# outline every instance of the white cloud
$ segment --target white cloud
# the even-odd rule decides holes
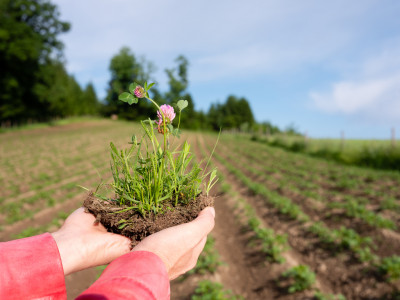
[[[372,122],[376,121],[382,123],[393,123],[400,124],[400,59],[398,55],[400,48],[400,40],[396,41],[392,41],[384,46],[380,53],[376,54],[368,59],[360,65],[352,66],[355,73],[343,75],[349,78],[333,83],[328,91],[311,91],[310,96],[313,105],[318,109],[324,112],[342,114],[352,117],[368,119]]]
[[[356,82],[346,81],[335,83],[330,91],[324,94],[315,92],[311,92],[311,97],[314,101],[317,107],[328,112],[338,112],[346,114],[354,114],[362,112],[381,113],[378,111],[373,111],[380,106],[386,106],[386,104],[400,102],[400,74],[392,76],[385,78],[379,78]],[[400,110],[397,113],[400,118]]]

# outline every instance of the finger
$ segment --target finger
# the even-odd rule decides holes
[[[215,211],[213,207],[207,207],[200,212],[197,218],[190,222],[186,224],[183,224],[190,228],[191,234],[196,235],[200,237],[203,237],[210,233],[213,228],[215,224]]]
[[[130,252],[131,248],[131,240],[128,238],[124,236],[116,234],[111,233],[107,233],[107,234],[108,235],[103,237],[103,241],[105,238],[107,241],[107,247],[105,247],[107,251],[107,256],[110,260],[110,261],[122,255]]]
[[[86,213],[84,208],[82,207],[81,207],[77,209],[72,213],[71,213],[65,221],[65,223],[90,222],[94,222],[92,221],[96,219],[95,218],[92,214],[88,213]]]
[[[195,244],[188,245],[188,247],[192,248],[209,233],[213,229],[215,222],[214,220],[215,212],[214,208],[210,207],[207,207],[200,212],[197,218],[188,223],[186,223],[168,228],[152,235],[157,236],[160,234],[164,234],[169,233],[173,234],[176,239],[189,242],[194,242]]]
[[[215,218],[215,211],[214,207],[207,207],[203,209],[199,214],[199,216],[205,213],[211,213],[214,218]]]
[[[214,215],[215,213],[213,208],[206,208],[202,211],[201,211],[197,218],[191,222],[171,227],[158,232],[151,235],[142,240],[138,245],[134,247],[134,251],[145,249],[148,247],[152,248],[152,242],[158,241],[156,244],[163,243],[165,247],[167,247],[176,242],[180,243],[181,245],[180,249],[192,249],[211,231],[214,226]]]
[[[172,232],[173,230],[178,238],[179,234],[179,239],[186,242],[188,248],[192,248],[199,243],[199,241],[203,239],[213,229],[215,222],[214,220],[215,212],[214,208],[210,207],[207,207],[200,212],[197,218],[190,222],[173,227],[169,228]]]

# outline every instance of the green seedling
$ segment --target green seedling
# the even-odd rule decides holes
[[[288,291],[289,293],[293,293],[311,288],[311,287],[314,283],[316,279],[316,275],[315,274],[308,266],[304,265],[298,265],[286,271],[281,275],[284,277],[293,279],[293,283],[289,286]]]
[[[317,300],[346,300],[346,298],[341,294],[333,295],[335,294],[325,294],[319,291],[316,291],[314,295],[314,298]]]
[[[383,258],[381,262],[378,266],[378,270],[386,277],[388,281],[392,281],[400,279],[400,256],[390,256],[392,257],[387,257]]]
[[[248,225],[255,235],[253,240],[259,242],[261,246],[261,251],[265,254],[268,261],[272,262],[281,263],[286,262],[282,254],[282,253],[288,249],[287,239],[287,235],[281,235],[277,234],[270,228],[266,228],[261,226],[261,221],[255,216],[255,212],[253,208],[249,205],[245,205],[246,214],[248,218]]]
[[[354,230],[343,227],[336,229],[332,230],[328,228],[321,222],[316,222],[309,227],[308,230],[318,236],[321,242],[328,245],[333,245],[338,250],[351,250],[355,254],[359,261],[364,262],[374,262],[378,260],[378,257],[374,254],[372,252],[370,247],[373,247],[372,239],[368,237],[363,237],[357,234]]]
[[[199,282],[198,286],[195,291],[195,295],[192,295],[191,300],[239,300],[243,299],[243,297],[232,294],[234,293],[230,290],[224,290],[222,284],[214,282],[208,280],[204,280]]]

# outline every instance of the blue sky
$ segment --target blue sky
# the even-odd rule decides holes
[[[338,138],[343,129],[347,138],[389,138],[392,126],[400,133],[400,1],[338,1],[331,1],[205,0],[201,1],[161,0],[142,1],[130,0],[88,0],[82,1],[52,0],[58,5],[62,19],[71,22],[72,30],[63,36],[68,71],[74,75],[82,85],[93,81],[99,97],[104,98],[110,76],[108,69],[111,58],[124,46],[129,46],[136,56],[143,56],[158,67],[154,75],[161,90],[168,89],[164,69],[174,67],[174,59],[182,53],[189,59],[189,91],[192,95],[197,109],[208,110],[211,103],[224,102],[229,94],[247,98],[258,121],[268,120],[282,128],[292,124],[311,137],[323,137]]]

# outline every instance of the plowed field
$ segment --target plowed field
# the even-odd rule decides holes
[[[394,260],[400,252],[400,173],[387,172],[344,166],[323,160],[287,152],[251,141],[247,137],[222,135],[212,162],[219,170],[220,180],[213,192],[216,196],[216,225],[211,235],[215,242],[212,248],[221,264],[213,271],[207,269],[171,283],[171,299],[190,299],[199,282],[205,279],[221,283],[223,288],[247,299],[339,299],[340,293],[347,299],[399,299],[399,265]],[[80,206],[87,193],[76,185],[94,189],[101,181],[110,181],[109,160],[109,141],[114,142],[119,147],[127,146],[131,135],[140,131],[136,124],[103,120],[40,129],[11,132],[0,134],[0,242],[57,230],[69,213]],[[68,298],[72,299],[91,284],[101,272],[98,267],[66,277]],[[218,136],[211,134],[191,133],[182,137],[187,139],[199,161],[210,153]],[[304,290],[290,293],[287,289],[302,280],[283,276],[284,272],[300,265],[305,267],[316,277]]]

